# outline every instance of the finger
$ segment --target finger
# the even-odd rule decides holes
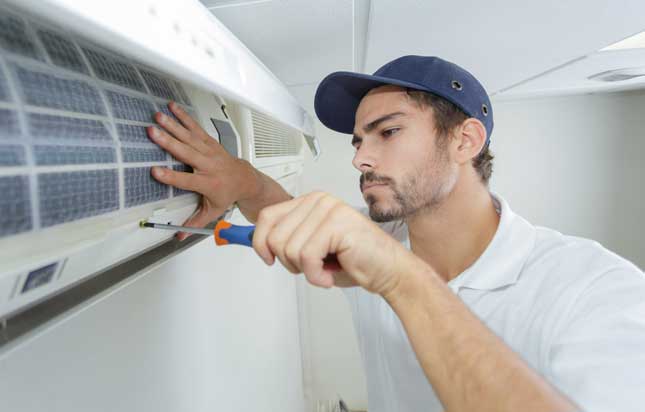
[[[168,106],[172,113],[180,120],[184,127],[188,129],[193,133],[190,134],[203,143],[209,148],[213,150],[218,154],[229,154],[218,141],[217,139],[210,136],[193,117],[188,114],[182,107],[175,102],[170,102]]]
[[[204,227],[213,221],[219,216],[224,213],[224,209],[220,210],[212,209],[205,209],[204,207],[200,207],[194,214],[183,223],[183,226],[192,227],[197,227],[202,228]],[[181,242],[191,235],[190,233],[180,232],[177,235],[177,237]]]
[[[169,116],[157,111],[154,116],[156,122],[162,126],[171,136],[201,152],[206,152],[209,148],[202,138],[195,137],[195,134],[188,130],[177,121]]]
[[[343,269],[337,265],[326,265],[324,259],[329,253],[333,253],[332,246],[334,242],[334,237],[337,236],[337,231],[342,229],[335,228],[332,224],[325,219],[320,224],[307,240],[305,245],[302,250],[302,256],[301,260],[304,274],[309,282],[314,285],[326,288],[331,288],[334,284],[334,279],[333,275],[336,271]]]
[[[191,137],[194,141],[199,142],[204,145],[207,150],[209,148],[216,151],[226,152],[217,140],[209,135],[202,127],[197,120],[193,118],[190,114],[174,101],[170,101],[168,105],[169,110],[173,113],[186,129],[190,130]]]
[[[168,152],[175,158],[194,167],[204,169],[208,163],[208,159],[198,151],[184,143],[176,139],[163,130],[155,127],[147,127],[148,133],[151,140]]]
[[[277,228],[273,232],[277,237],[284,236],[288,237],[284,243],[283,252],[284,256],[290,264],[298,268],[299,272],[303,272],[301,261],[303,247],[308,239],[317,228],[326,218],[330,209],[339,203],[338,200],[324,193],[312,194],[310,199],[309,199],[287,215]]]
[[[190,130],[194,136],[195,136],[209,147],[219,152],[228,154],[221,144],[219,143],[217,139],[209,135],[202,127],[197,120],[192,117],[186,110],[175,102],[171,101],[168,106],[172,113],[180,120],[184,127]]]
[[[291,211],[302,201],[302,196],[294,199],[269,206],[264,208],[259,212],[254,232],[252,244],[255,251],[268,265],[273,265],[275,257],[268,244],[267,237],[277,223],[281,220],[283,216]]]
[[[313,207],[317,204],[317,200],[326,194],[317,192],[305,195],[299,204],[283,216],[279,223],[274,226],[268,236],[268,244],[273,254],[279,258],[283,265],[296,270],[295,274],[300,272],[297,260],[300,245],[292,244],[289,251],[286,247],[289,240],[300,225],[303,224],[303,220],[307,218]],[[314,221],[308,225],[317,225]]]
[[[198,174],[175,171],[169,168],[157,166],[153,166],[151,169],[152,176],[160,182],[171,186],[186,190],[202,193],[204,181],[204,177]]]
[[[183,125],[187,129],[194,132],[201,132],[202,135],[207,135],[199,123],[194,119],[179,105],[176,102],[172,101],[167,104],[169,109],[177,118]]]

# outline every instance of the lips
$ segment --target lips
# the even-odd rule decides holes
[[[383,183],[368,183],[363,185],[363,189],[362,190],[364,191],[372,187],[379,186],[383,186],[387,184]]]

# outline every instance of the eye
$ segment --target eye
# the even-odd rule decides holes
[[[396,133],[401,129],[399,128],[392,128],[383,131],[382,134],[385,137],[389,137]]]

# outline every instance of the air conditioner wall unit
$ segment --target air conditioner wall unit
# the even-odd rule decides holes
[[[78,0],[0,1],[0,320],[5,319],[115,266],[127,263],[171,240],[173,233],[138,228],[142,219],[180,224],[196,210],[198,196],[159,184],[149,175],[151,166],[164,166],[186,171],[191,169],[147,140],[145,131],[155,111],[169,112],[165,104],[174,99],[232,154],[245,159],[280,181],[294,196],[298,188],[290,176],[302,172],[302,134],[312,135],[311,119],[276,78],[198,2],[169,0],[92,2]],[[230,120],[225,108],[242,115]],[[232,209],[223,217],[234,217]]]

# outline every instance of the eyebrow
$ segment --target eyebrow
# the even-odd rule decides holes
[[[375,129],[380,124],[387,121],[401,116],[405,116],[407,114],[403,112],[392,112],[394,113],[387,114],[378,118],[363,126],[363,132],[367,133]],[[354,133],[352,141],[352,146],[361,141],[362,141],[362,137]]]

